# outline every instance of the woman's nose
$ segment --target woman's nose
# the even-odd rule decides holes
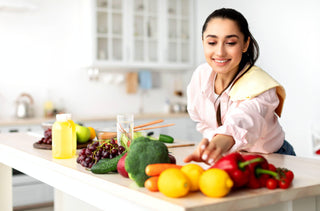
[[[216,54],[219,56],[224,56],[226,51],[225,50],[225,46],[223,44],[219,44],[218,46],[217,44]]]

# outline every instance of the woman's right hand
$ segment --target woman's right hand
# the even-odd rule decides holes
[[[208,139],[204,138],[202,140],[199,144],[196,150],[191,154],[187,156],[184,160],[184,162],[189,162],[193,161],[198,162],[203,162],[209,165],[213,165],[216,162],[222,157],[224,153],[228,152],[230,149],[235,143],[234,139],[231,136],[219,134],[215,136],[214,136],[212,140],[209,143]]]
[[[209,143],[208,139],[205,138],[204,137],[198,145],[195,151],[191,154],[187,156],[184,160],[185,163],[193,161],[198,162],[206,162],[202,159],[202,155],[204,151],[208,145]]]

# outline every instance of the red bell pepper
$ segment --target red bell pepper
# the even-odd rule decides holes
[[[249,165],[255,163],[264,161],[260,158],[256,159],[245,160],[240,153],[236,152],[234,152],[223,157],[219,160],[211,167],[209,168],[218,168],[226,171],[234,182],[234,188],[237,188],[245,186],[249,181],[250,172]]]
[[[277,171],[275,166],[273,164],[269,163],[269,170],[276,172]]]
[[[251,155],[243,155],[244,160],[248,161],[251,160],[255,159],[259,159],[262,161],[260,162],[255,162],[250,164],[249,167],[250,170],[249,181],[247,184],[248,187],[253,189],[262,187],[266,187],[267,181],[270,177],[271,176],[272,176],[276,179],[280,178],[279,177],[278,173],[273,171],[269,170],[269,165],[267,161],[263,156],[259,155],[253,155],[249,154]]]

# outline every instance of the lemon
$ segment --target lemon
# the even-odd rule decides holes
[[[188,178],[190,182],[190,191],[198,191],[199,189],[199,181],[200,177],[204,171],[204,169],[200,166],[196,164],[192,163],[191,163],[184,165],[181,169],[181,170]]]
[[[90,140],[93,140],[96,136],[95,129],[91,127],[88,127],[88,128],[90,131]]]
[[[190,187],[190,183],[187,177],[180,169],[170,168],[165,170],[161,173],[159,177],[158,184],[159,191],[165,195],[166,196],[175,198],[182,197],[188,194]]]
[[[222,197],[228,194],[231,189],[233,185],[233,182],[227,173],[223,170],[215,168],[214,168],[207,170],[200,176],[199,185],[201,192],[207,196],[212,197]]]

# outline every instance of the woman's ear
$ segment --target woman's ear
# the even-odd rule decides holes
[[[244,46],[243,53],[247,52],[251,39],[250,41],[250,37],[249,36]]]

